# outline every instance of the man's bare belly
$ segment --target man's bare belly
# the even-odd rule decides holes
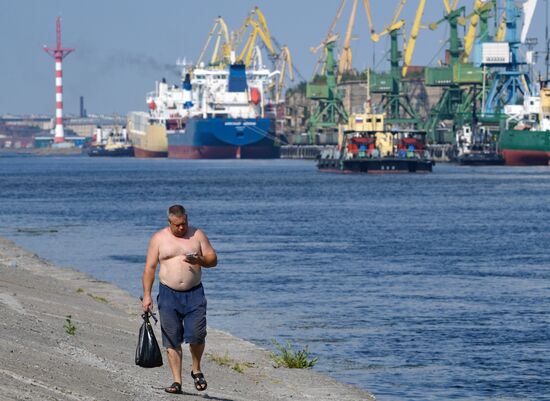
[[[160,261],[159,281],[172,289],[179,291],[183,291],[191,289],[200,283],[202,274],[201,267],[197,265],[192,265],[184,261],[184,256],[179,255],[174,257]]]

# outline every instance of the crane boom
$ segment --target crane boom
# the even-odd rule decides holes
[[[468,28],[467,32],[464,38],[464,49],[462,62],[466,63],[468,62],[474,43],[476,35],[476,30],[482,14],[487,12],[494,7],[495,0],[476,0],[473,11],[470,15],[465,17],[466,19],[470,18],[470,24]]]
[[[406,4],[407,0],[400,0],[400,2],[397,8],[393,18],[390,24],[390,26],[395,24],[398,20],[401,13],[405,4]]]
[[[210,31],[207,39],[201,51],[197,61],[197,65],[201,63],[204,56],[209,45],[217,30],[218,32],[215,46],[210,63],[214,63],[220,59],[219,54],[220,45],[222,38],[224,42],[221,48],[222,50],[222,59],[229,60],[230,56],[231,48],[231,43],[226,23],[220,15],[215,21]]]
[[[334,36],[333,32],[340,17],[342,13],[347,0],[341,0],[339,5],[335,16],[333,19],[326,36],[321,42],[321,43],[314,47],[311,47],[310,50],[312,53],[316,53],[322,48],[324,48],[329,41],[331,41]],[[321,74],[324,74],[325,66],[326,52],[323,52],[320,56],[318,60],[314,69],[313,75],[315,76],[321,65]]]
[[[369,30],[371,35],[375,33],[371,9],[370,0],[364,0],[364,5],[368,23],[369,27]]]
[[[495,41],[501,42],[504,41],[506,35],[506,31],[507,17],[505,12],[503,12],[500,20],[499,27],[495,35]]]
[[[402,72],[402,76],[405,77],[407,73],[408,68],[411,62],[417,37],[420,30],[421,25],[421,21],[424,11],[426,0],[419,0],[419,4],[416,13],[415,18],[408,42],[407,42],[404,55]]]
[[[271,42],[271,37],[267,24],[266,19],[263,13],[259,8],[260,7],[255,7],[254,11],[255,13],[258,17],[259,22],[258,22],[260,30],[260,34],[266,45],[271,52],[274,53],[273,46]],[[263,32],[263,37],[262,35]]]
[[[352,34],[353,27],[355,19],[358,0],[354,0],[350,16],[347,27],[342,50],[340,57],[338,69],[340,75],[352,69],[352,53],[350,45]]]

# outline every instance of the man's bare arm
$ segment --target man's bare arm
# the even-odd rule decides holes
[[[159,250],[158,237],[156,233],[152,238],[149,244],[147,253],[147,257],[144,269],[143,276],[143,299],[142,304],[144,312],[151,309],[153,305],[151,295],[152,288],[155,277],[155,273],[159,260]]]
[[[217,255],[208,238],[202,230],[198,230],[197,234],[201,247],[201,251],[202,255],[199,256],[199,262],[202,267],[215,267],[217,264]]]

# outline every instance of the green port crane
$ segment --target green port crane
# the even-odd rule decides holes
[[[453,8],[444,0],[446,12],[445,16],[437,22],[430,24],[430,29],[434,30],[444,21],[448,22],[450,28],[449,47],[449,63],[443,67],[430,67],[425,69],[425,82],[427,86],[442,87],[443,92],[438,101],[430,111],[425,127],[430,143],[453,143],[455,139],[455,132],[465,124],[471,122],[474,118],[475,108],[480,104],[484,92],[476,90],[476,86],[483,83],[483,70],[470,64],[460,62],[461,44],[458,34],[458,24],[464,24],[463,16],[466,7]],[[451,127],[441,134],[438,129],[443,121],[452,121]]]
[[[349,116],[343,104],[342,95],[337,87],[337,81],[336,72],[337,68],[334,55],[335,42],[337,38],[334,34],[333,36],[325,40],[324,45],[326,50],[325,71],[325,75],[316,77],[312,82],[308,82],[306,88],[306,98],[317,101],[317,105],[308,120],[307,124],[310,144],[315,144],[315,135],[318,131],[327,129],[334,130],[338,129],[338,125],[347,123]]]
[[[400,0],[393,18],[389,25],[379,34],[371,33],[371,39],[375,42],[379,41],[382,36],[386,35],[390,35],[390,74],[372,73],[369,84],[371,92],[381,94],[381,101],[379,105],[380,111],[385,112],[387,116],[386,121],[391,124],[403,124],[416,126],[420,125],[421,120],[411,105],[409,100],[404,82],[402,79],[402,73],[406,72],[407,62],[402,67],[402,53],[399,49],[398,41],[404,27],[405,23],[404,19],[399,20],[401,12],[407,0]],[[409,41],[413,47],[420,27],[420,19],[423,12],[425,2],[421,0],[417,11],[417,17],[415,21],[417,28]],[[407,53],[412,57],[412,52]],[[366,9],[370,10],[370,6]]]

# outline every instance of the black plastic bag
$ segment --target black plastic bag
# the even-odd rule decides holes
[[[149,311],[141,315],[144,321],[141,327],[140,326],[139,337],[135,357],[135,364],[145,368],[150,368],[159,367],[163,365],[162,355],[152,327],[149,320]]]

